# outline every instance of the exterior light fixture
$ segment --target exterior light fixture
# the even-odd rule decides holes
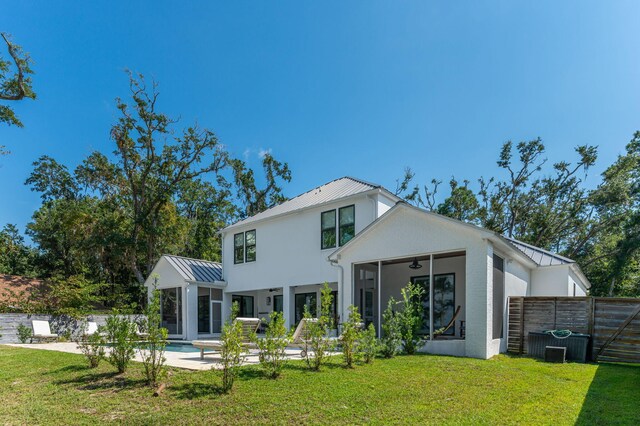
[[[420,264],[419,265],[417,258],[414,258],[413,262],[409,265],[409,268],[414,269],[419,269],[423,266]]]

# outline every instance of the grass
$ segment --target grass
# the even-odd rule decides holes
[[[230,394],[220,394],[220,378],[215,371],[194,372],[172,368],[167,379],[168,387],[160,397],[153,397],[151,389],[145,386],[140,364],[134,363],[127,373],[118,376],[106,362],[97,369],[88,369],[81,355],[0,346],[0,424],[98,424],[109,422],[132,424],[254,424],[400,423],[405,424],[636,424],[640,416],[640,366],[605,364],[548,364],[527,358],[499,356],[487,361],[462,358],[423,355],[403,356],[388,360],[377,359],[373,365],[360,365],[350,371],[341,367],[337,358],[319,373],[308,371],[301,362],[290,363],[279,380],[264,379],[259,367],[245,367]]]

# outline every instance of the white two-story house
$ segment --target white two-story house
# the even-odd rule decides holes
[[[508,296],[585,296],[590,284],[574,261],[478,227],[410,206],[383,187],[346,176],[325,184],[256,215],[236,223],[222,230],[222,264],[166,255],[160,259],[147,285],[156,279],[162,295],[163,320],[173,338],[190,340],[216,336],[234,301],[238,303],[241,316],[267,318],[272,311],[282,311],[287,325],[294,326],[302,317],[305,304],[312,313],[318,313],[322,284],[328,283],[334,294],[333,314],[338,324],[347,317],[350,304],[357,306],[365,321],[374,325],[380,333],[382,313],[391,298],[401,299],[400,290],[410,281],[423,286],[424,323],[422,332],[430,338],[424,349],[429,352],[487,358],[506,350],[506,309]],[[434,332],[448,326],[444,334],[433,336]]]

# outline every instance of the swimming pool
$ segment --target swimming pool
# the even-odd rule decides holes
[[[186,343],[170,343],[166,345],[165,350],[169,352],[190,353],[197,352],[201,351],[199,349],[194,347],[190,344]]]

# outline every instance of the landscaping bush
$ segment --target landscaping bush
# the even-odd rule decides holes
[[[401,291],[402,299],[402,307],[398,313],[403,349],[406,354],[413,354],[421,347],[424,342],[422,338],[419,334],[422,326],[422,306],[421,301],[424,290],[421,286],[409,282]]]
[[[328,338],[329,331],[332,327],[331,307],[333,302],[332,290],[326,282],[321,292],[321,313],[317,321],[307,321],[308,338],[309,342],[305,358],[307,365],[316,371],[320,370],[321,366],[325,360],[327,353],[332,349],[334,345],[333,341]],[[313,319],[307,307],[305,305],[304,317],[308,320]]]
[[[230,391],[233,385],[237,372],[238,367],[241,365],[247,350],[243,341],[243,335],[242,324],[229,319],[223,326],[221,336],[221,348],[220,352],[222,368],[222,390],[226,392]],[[235,302],[232,306],[232,314],[231,318],[237,317],[239,310],[239,305]]]
[[[87,359],[90,368],[96,368],[105,356],[105,338],[98,332],[90,335],[84,336],[84,338],[78,341],[78,348]]]
[[[272,312],[270,319],[265,331],[265,337],[257,340],[257,344],[259,351],[259,356],[260,362],[268,378],[276,379],[280,374],[286,362],[286,349],[290,336],[286,328],[283,314],[279,312]]]
[[[22,343],[27,343],[27,342],[32,336],[32,328],[21,323],[17,327],[18,338],[21,344]]]
[[[107,317],[105,331],[107,337],[107,341],[111,346],[111,350],[108,359],[109,363],[116,367],[119,373],[125,372],[129,363],[135,354],[135,348],[136,328],[135,324],[131,321],[118,310],[114,309],[111,314]]]
[[[165,363],[166,359],[164,355],[165,351],[168,332],[166,328],[161,327],[160,294],[156,287],[157,279],[155,279],[151,298],[145,311],[145,316],[142,323],[143,328],[148,334],[146,340],[140,345],[139,350],[148,384],[153,387],[157,386],[158,379],[164,375],[165,371]]]
[[[388,302],[387,307],[383,313],[381,326],[382,330],[382,335],[380,341],[380,351],[385,358],[391,358],[395,356],[402,342],[401,331],[399,316],[394,312],[394,308],[397,302],[392,296]]]
[[[349,317],[347,321],[343,323],[342,333],[340,337],[340,341],[342,348],[343,358],[345,366],[352,369],[356,356],[358,355],[357,348],[362,332],[362,320],[357,307],[351,305],[349,308]]]
[[[362,354],[363,361],[368,364],[373,362],[380,348],[380,344],[376,336],[376,332],[375,328],[373,324],[369,324],[368,328],[361,332],[360,339],[358,345],[358,352]]]

